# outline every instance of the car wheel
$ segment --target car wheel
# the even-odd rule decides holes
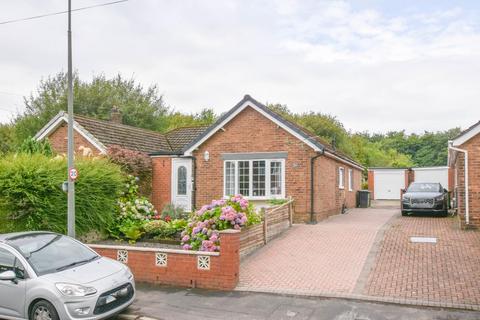
[[[43,300],[42,300],[35,303],[31,310],[29,319],[32,320],[60,320],[57,312],[55,308],[50,302]]]
[[[441,213],[441,217],[447,217],[448,215],[448,210],[446,210]]]
[[[402,216],[407,216],[407,211],[402,210],[401,212]]]

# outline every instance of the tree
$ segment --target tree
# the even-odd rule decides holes
[[[120,74],[108,79],[102,74],[93,76],[92,81],[84,81],[80,79],[78,73],[74,73],[74,107],[75,113],[105,120],[109,119],[111,108],[115,105],[121,110],[123,123],[152,130],[165,130],[169,124],[165,117],[169,109],[164,105],[163,98],[156,85],[145,88],[133,79],[125,79]],[[54,116],[61,110],[67,110],[67,75],[63,71],[56,75],[41,81],[35,93],[24,99],[26,110],[15,118],[15,133],[18,144],[28,137],[32,136]]]
[[[12,151],[14,138],[14,130],[13,125],[7,124],[0,124],[0,155],[5,154],[11,151]]]
[[[47,138],[43,141],[38,141],[32,137],[28,137],[30,138],[25,139],[18,150],[22,153],[31,154],[38,154],[36,153],[42,154],[49,157],[53,155],[53,150]]]
[[[197,113],[187,114],[176,111],[172,111],[168,113],[165,117],[165,127],[167,131],[182,127],[196,126],[209,125],[213,124],[217,120],[217,116],[213,110],[214,109],[205,108]]]

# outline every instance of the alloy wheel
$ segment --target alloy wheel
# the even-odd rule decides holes
[[[43,306],[39,306],[39,307],[35,309],[34,316],[34,320],[52,320],[52,317],[50,312],[47,308]]]

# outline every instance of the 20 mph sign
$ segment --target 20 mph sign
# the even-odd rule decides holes
[[[70,168],[69,171],[69,176],[71,180],[75,181],[78,177],[78,173],[77,169],[73,168]]]

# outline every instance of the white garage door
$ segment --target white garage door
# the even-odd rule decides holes
[[[448,189],[448,167],[439,167],[437,168],[414,168],[415,176],[415,182],[427,182],[440,183],[443,187]]]
[[[391,200],[400,199],[400,190],[405,188],[405,170],[374,170],[374,195],[375,199],[382,200]]]

